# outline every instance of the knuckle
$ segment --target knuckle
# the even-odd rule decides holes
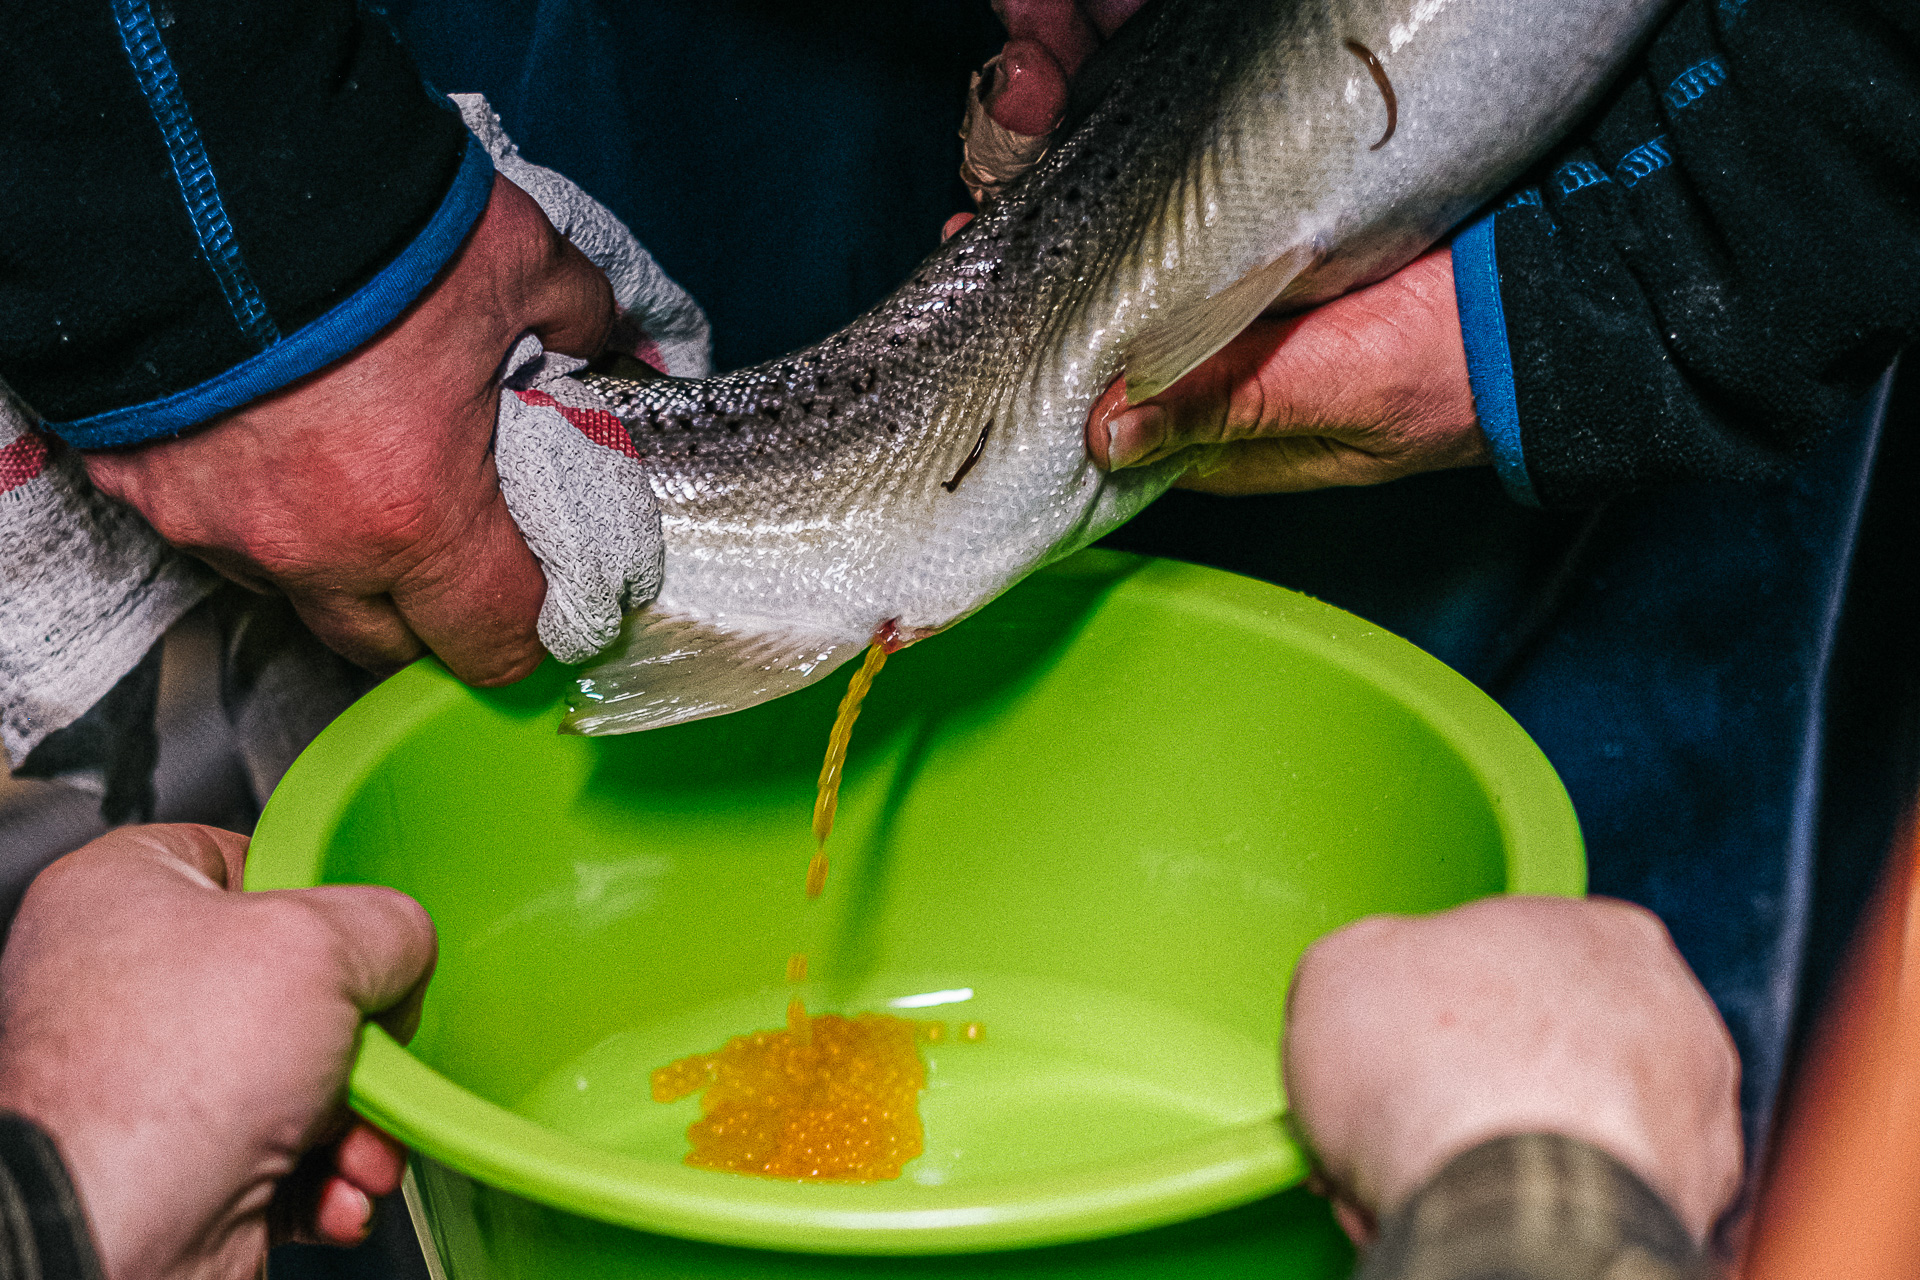
[[[490,654],[487,660],[460,674],[466,683],[479,687],[497,687],[515,683],[529,675],[537,668],[545,655],[544,649],[536,642],[519,642],[509,652]]]
[[[83,468],[93,486],[108,497],[134,505],[133,493],[136,487],[132,482],[134,473],[127,460],[116,454],[96,453],[81,454]]]
[[[1270,387],[1268,377],[1256,376],[1244,381],[1236,391],[1223,438],[1259,434],[1281,425],[1287,420],[1279,411],[1281,403],[1277,388]]]
[[[298,891],[257,895],[247,899],[253,907],[250,936],[255,945],[272,950],[280,959],[280,965],[290,973],[311,977],[332,972],[338,968],[341,956],[341,943],[337,932],[326,917]]]

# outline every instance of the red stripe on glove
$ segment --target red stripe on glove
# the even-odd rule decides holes
[[[4,494],[37,478],[43,471],[48,455],[48,449],[45,440],[34,432],[26,432],[0,449],[0,494]]]
[[[632,353],[633,357],[663,374],[667,373],[666,362],[657,344],[652,338],[643,336],[634,347]]]
[[[550,395],[537,389],[515,391],[523,402],[538,407],[556,408],[563,417],[591,441],[639,461],[641,456],[618,418],[607,411],[575,408],[562,404]]]

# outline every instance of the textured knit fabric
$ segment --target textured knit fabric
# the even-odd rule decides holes
[[[1498,213],[1493,231],[1522,448],[1535,490],[1547,505],[1581,505],[1654,483],[1701,478],[1756,480],[1780,477],[1858,403],[1897,351],[1920,336],[1920,7],[1907,0],[1685,0],[1607,101]]]
[[[0,385],[0,562],[0,747],[17,766],[51,732],[72,723],[97,703],[146,656],[161,633],[211,591],[218,578],[198,562],[172,551],[133,510],[104,497],[88,483],[77,455],[33,430],[29,412]],[[102,757],[95,767],[113,774],[113,760]]]
[[[590,388],[570,376],[587,362],[544,351],[538,337],[526,334],[507,362],[508,381],[500,400],[495,452],[501,491],[512,516],[542,567],[548,586],[536,627],[541,644],[561,662],[583,662],[614,641],[626,610],[648,602],[658,593],[665,563],[660,514],[637,449],[622,423]]]
[[[103,1274],[80,1202],[52,1140],[29,1121],[12,1114],[0,1113],[0,1280],[102,1280]]]
[[[1382,1225],[1379,1238],[1356,1274],[1356,1280],[1682,1280],[1706,1274],[1699,1253],[1671,1209],[1625,1165],[1596,1147],[1559,1135],[1529,1134],[1493,1139],[1454,1158]]]
[[[348,0],[203,0],[55,0],[0,9],[0,267],[0,376],[49,424],[85,424],[104,414],[121,413],[111,432],[70,436],[89,447],[178,432],[234,403],[178,404],[197,387],[285,347],[301,358],[277,357],[239,392],[249,399],[299,378],[359,345],[398,315],[456,249],[482,208],[491,172],[453,110],[423,85],[385,19]],[[379,281],[434,222],[464,173],[463,198],[443,218],[432,251],[406,261],[405,281]],[[346,331],[304,332],[371,285]],[[144,405],[160,410],[158,427],[124,415]]]
[[[495,439],[495,458],[503,497],[549,584],[537,623],[539,641],[562,662],[584,662],[613,641],[625,611],[650,601],[660,588],[664,551],[659,512],[637,450],[624,427],[592,389],[568,376],[585,366],[582,360],[545,352],[537,336],[527,333],[506,357]],[[453,97],[469,127],[501,174],[534,197],[551,223],[607,276],[620,317],[608,348],[673,376],[698,377],[710,372],[710,329],[700,307],[661,270],[618,217],[564,176],[523,159],[484,97],[464,94]]]

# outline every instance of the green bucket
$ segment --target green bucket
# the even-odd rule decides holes
[[[519,1277],[925,1274],[1089,1276],[1337,1276],[1351,1257],[1318,1203],[1293,1190],[1307,1166],[1282,1125],[1275,1051],[1290,968],[1314,937],[1366,913],[1429,911],[1496,892],[1581,893],[1585,868],[1575,815],[1552,769],[1524,733],[1471,684],[1412,646],[1351,615],[1286,590],[1192,565],[1086,552],[1030,579],[959,628],[894,656],[869,696],[847,765],[825,896],[803,897],[815,777],[844,677],[736,715],[620,738],[558,736],[569,673],[552,664],[509,690],[472,691],[429,662],[402,671],[344,714],[295,764],[262,817],[247,873],[250,890],[365,881],[405,889],[432,912],[442,949],[419,1035],[406,1049],[370,1028],[351,1082],[354,1107],[416,1150],[409,1191],[432,1265],[460,1280]],[[801,994],[813,1012],[875,1010],[980,1023],[984,1038],[928,1046],[924,1152],[896,1182],[808,1185],[697,1170],[681,1162],[698,1101],[651,1102],[651,1069],[783,1019],[791,953],[811,957]]]

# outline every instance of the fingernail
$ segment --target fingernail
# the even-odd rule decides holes
[[[1158,405],[1146,405],[1122,411],[1108,421],[1108,466],[1110,470],[1127,467],[1143,459],[1161,444],[1164,434],[1165,411]]]
[[[1003,127],[1024,137],[1041,137],[1053,132],[1066,100],[1066,76],[1049,51],[1037,41],[1024,39],[1010,41],[1000,56],[995,92],[981,96],[993,119]]]

